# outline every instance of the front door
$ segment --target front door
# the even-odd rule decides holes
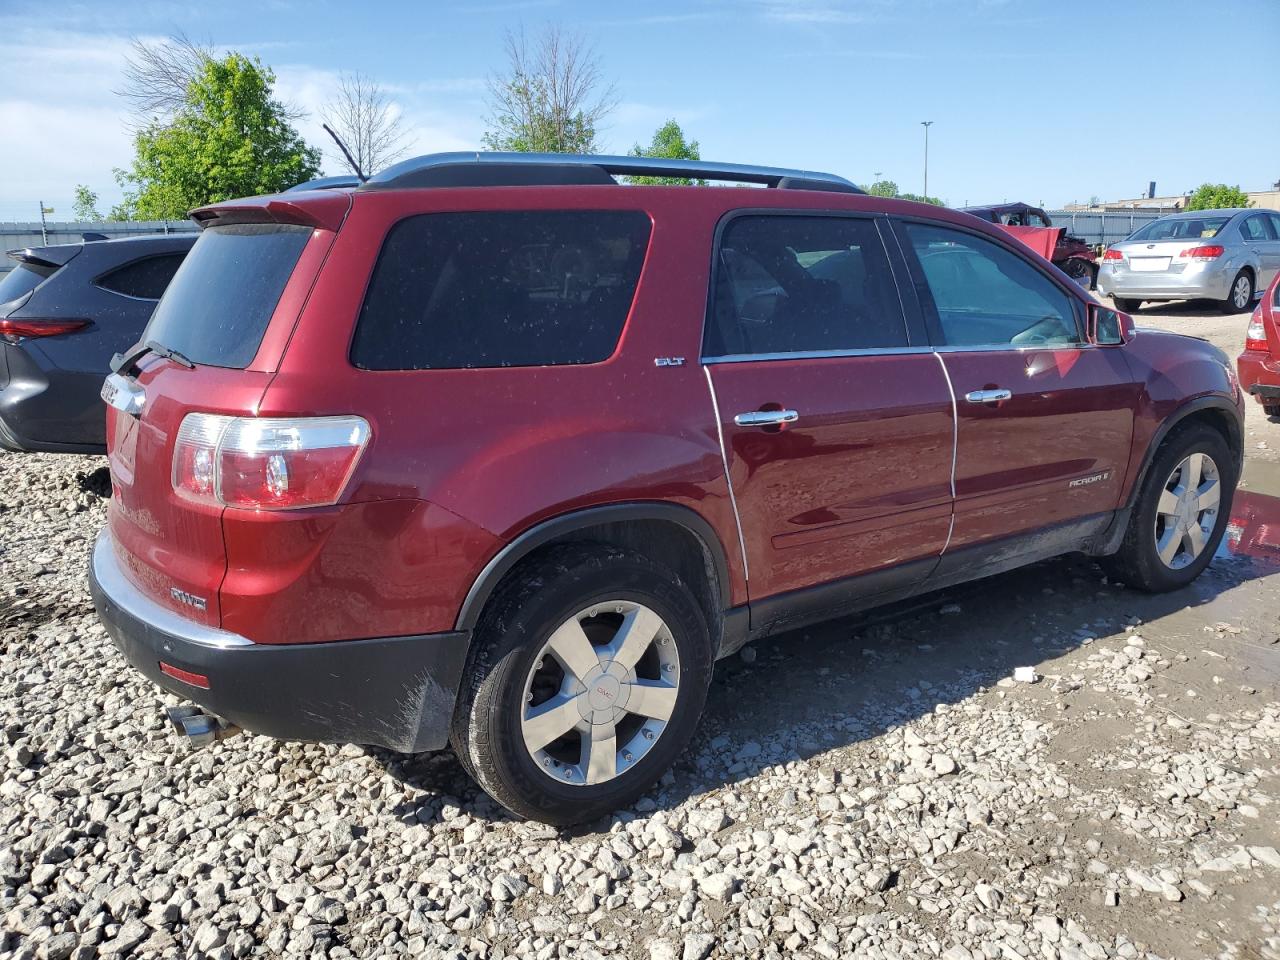
[[[918,583],[931,571],[945,545],[951,521],[951,476],[954,436],[953,401],[940,361],[923,341],[926,335],[918,317],[912,318],[914,337],[908,329],[889,256],[874,218],[789,214],[738,215],[722,231],[704,361],[722,430],[728,470],[743,533],[754,630],[805,618],[802,608],[831,607]]]
[[[1101,521],[1118,506],[1131,446],[1134,405],[1139,388],[1121,352],[1086,343],[1082,305],[1048,275],[1048,266],[976,234],[934,224],[906,222],[901,227],[931,333],[949,376],[957,399],[956,519],[948,551],[1060,525]]]

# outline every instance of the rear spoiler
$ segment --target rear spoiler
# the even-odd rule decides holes
[[[9,250],[5,252],[9,258],[17,262],[50,269],[57,269],[65,265],[82,250],[81,245],[73,245],[69,244],[44,247],[31,247]]]
[[[332,191],[298,194],[297,198],[287,198],[283,195],[272,195],[235,200],[213,204],[190,211],[189,217],[201,228],[237,224],[268,223],[293,224],[334,231],[340,227],[351,205],[351,197],[346,191]]]

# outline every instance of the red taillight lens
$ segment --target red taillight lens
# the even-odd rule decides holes
[[[0,319],[0,337],[12,343],[22,339],[48,337],[71,333],[89,326],[90,321],[82,319]]]
[[[175,446],[173,465],[173,485],[178,494],[193,501],[245,509],[272,510],[331,505],[340,497],[371,435],[366,420],[353,416],[305,418],[235,418],[193,412],[183,420]]]
[[[1267,352],[1269,350],[1263,316],[1263,308],[1260,303],[1251,316],[1250,322],[1246,333],[1245,350]]]
[[[1180,258],[1194,259],[1199,260],[1212,260],[1223,255],[1225,251],[1224,247],[1220,245],[1204,245],[1182,250],[1179,255]]]
[[[1120,261],[1124,259],[1123,255],[1120,251],[1113,249],[1109,249],[1104,252],[1103,259],[1105,261]]]

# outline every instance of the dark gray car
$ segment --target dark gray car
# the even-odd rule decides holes
[[[102,453],[105,449],[105,413],[99,394],[113,355],[136,343],[164,290],[195,241],[196,234],[172,234],[95,241],[8,251],[15,268],[0,276],[0,447],[16,451]]]

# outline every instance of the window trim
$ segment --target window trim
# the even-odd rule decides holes
[[[162,257],[180,257],[179,268],[190,252],[190,247],[185,253],[178,251],[171,251],[143,254],[132,259],[115,265],[99,273],[90,280],[90,284],[96,288],[106,293],[136,302],[157,304],[161,298],[139,297],[113,289],[102,284],[102,280],[117,272],[147,260],[156,259]]]
[[[981,230],[943,220],[907,215],[892,215],[889,219],[903,257],[906,261],[929,333],[930,341],[935,352],[1018,352],[1080,350],[1093,346],[1087,335],[1084,313],[1087,308],[1079,288],[1064,275],[1060,277],[1052,270],[1045,269],[1045,265],[1054,266],[1048,261],[1039,262],[1023,244],[1014,244],[1009,236],[993,236]],[[1037,345],[993,344],[971,345],[949,344],[945,342],[932,292],[904,227],[912,223],[952,230],[986,240],[1021,260],[1059,288],[1071,304],[1077,338],[1075,343],[1063,345]]]
[[[903,277],[910,278],[909,266],[889,241],[893,234],[891,227],[887,237],[885,227],[889,220],[885,214],[876,212],[808,208],[742,207],[727,211],[719,219],[713,233],[706,299],[699,339],[700,363],[705,366],[723,363],[764,362],[923,353],[932,352],[925,318],[917,303],[908,304],[903,285]],[[870,222],[875,229],[890,269],[889,279],[897,295],[907,347],[853,348],[846,350],[802,351],[779,353],[709,355],[707,351],[707,336],[713,319],[715,296],[721,272],[725,268],[720,255],[724,233],[733,222],[740,218],[763,216],[821,219],[844,219]]]
[[[362,374],[379,375],[388,374],[399,375],[437,372],[468,373],[556,368],[596,367],[615,362],[623,349],[644,284],[645,272],[654,248],[654,239],[658,225],[651,209],[631,206],[575,207],[561,205],[525,207],[420,209],[394,218],[381,229],[381,240],[364,274],[363,283],[343,354],[349,368]],[[598,213],[640,213],[648,220],[649,230],[630,304],[611,353],[601,360],[584,363],[516,366],[440,367],[389,369],[364,367],[357,364],[353,356],[361,316],[372,287],[375,270],[387,248],[393,231],[402,224],[415,218],[442,215],[529,213],[545,213],[549,212]]]

